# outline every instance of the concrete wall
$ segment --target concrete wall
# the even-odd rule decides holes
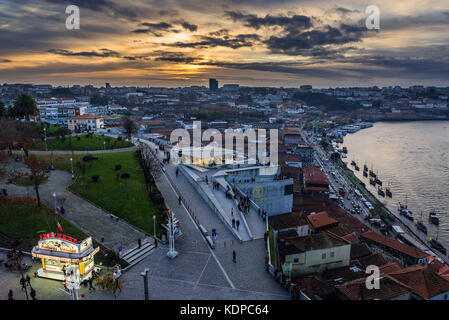
[[[293,179],[284,179],[286,180],[265,181],[237,184],[241,191],[249,196],[251,200],[255,202],[260,207],[267,212],[267,216],[271,216],[288,213],[292,212],[293,202],[293,194],[285,195],[285,185],[293,185]]]
[[[327,269],[332,269],[350,265],[350,244],[342,246],[317,250],[309,251],[303,253],[288,255],[285,258],[285,262],[292,263],[292,276],[296,276],[308,274],[316,272],[319,273]],[[326,253],[326,257],[324,260],[321,256]],[[333,257],[331,257],[331,252],[335,253]],[[298,262],[294,262],[294,259],[298,259]]]

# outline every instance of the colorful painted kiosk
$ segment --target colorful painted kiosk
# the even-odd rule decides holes
[[[99,247],[93,248],[92,238],[90,236],[78,244],[78,240],[66,235],[53,233],[41,234],[37,247],[36,245],[32,250],[32,256],[36,258],[40,258],[42,262],[42,267],[38,271],[38,276],[58,280],[65,280],[68,275],[68,270],[74,270],[79,281],[91,278],[91,273],[94,267],[94,255],[99,251]],[[66,270],[66,276],[64,273]]]

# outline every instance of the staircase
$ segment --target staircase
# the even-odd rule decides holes
[[[142,242],[140,249],[138,246],[137,246],[125,252],[124,253],[122,257],[124,260],[130,264],[135,264],[139,262],[148,256],[152,253],[155,247],[154,244],[154,240],[151,238],[145,238]]]

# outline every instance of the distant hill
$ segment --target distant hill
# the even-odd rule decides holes
[[[361,107],[360,103],[339,100],[332,96],[321,93],[301,92],[297,92],[293,95],[293,99],[298,100],[304,101],[307,105],[319,107],[326,107],[327,110],[353,110]]]

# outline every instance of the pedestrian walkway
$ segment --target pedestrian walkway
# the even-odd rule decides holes
[[[55,208],[53,193],[55,193],[57,199],[65,199],[64,204],[65,211],[64,216],[77,227],[111,250],[117,251],[120,245],[125,250],[136,245],[139,238],[143,239],[147,236],[142,232],[120,219],[118,220],[109,213],[103,209],[82,198],[67,190],[67,187],[72,183],[71,174],[64,171],[55,170],[50,172],[50,174],[48,182],[40,186],[39,191],[41,201],[47,204],[50,208]],[[6,188],[10,197],[23,196],[35,198],[35,192],[33,187],[25,187],[12,184],[6,184],[6,177],[0,180],[0,188]],[[104,236],[104,242],[100,241]],[[18,165],[16,162],[12,167]]]

